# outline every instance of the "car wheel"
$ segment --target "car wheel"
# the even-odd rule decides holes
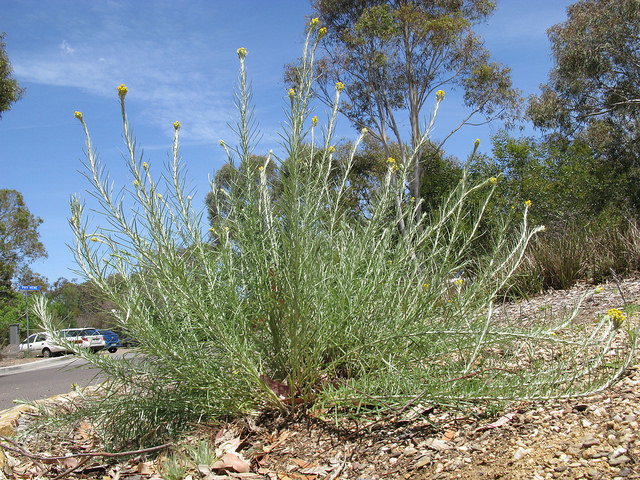
[[[113,353],[114,353],[118,350],[117,349],[116,347],[110,347],[109,349],[108,347],[108,352]]]
[[[46,358],[50,358],[52,356],[52,352],[47,348],[44,348],[42,352],[43,357]]]

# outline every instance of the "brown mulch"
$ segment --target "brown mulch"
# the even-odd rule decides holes
[[[227,466],[215,469],[210,465],[191,466],[182,478],[213,480],[232,478],[283,480],[480,479],[640,479],[640,366],[634,366],[609,390],[588,397],[562,401],[530,402],[508,405],[500,413],[480,406],[463,410],[435,405],[417,404],[395,416],[362,419],[332,418],[330,412],[311,411],[297,418],[266,414],[259,417],[249,417],[227,425],[196,425],[191,435],[154,456],[146,452],[130,452],[129,457],[114,457],[101,450],[89,424],[80,424],[70,437],[63,441],[33,444],[0,438],[6,457],[4,461],[0,457],[0,479],[69,478],[75,479],[138,480],[167,478],[162,466],[170,452],[180,453],[204,438],[219,448],[231,445],[227,450],[231,460],[247,461],[249,472]],[[534,299],[503,306],[503,313],[523,319],[532,319],[571,307],[587,287],[583,285],[567,291],[551,292]],[[623,299],[630,303],[640,301],[640,279],[628,279],[618,285],[614,282],[602,285],[603,291],[584,304],[580,315],[585,322],[612,308],[622,308]],[[28,424],[28,416],[20,420]]]

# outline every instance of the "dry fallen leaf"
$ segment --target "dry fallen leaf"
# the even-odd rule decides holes
[[[246,473],[250,472],[250,464],[244,460],[234,453],[227,453],[222,456],[220,460],[216,461],[211,467],[212,469],[217,470],[221,469],[224,470],[232,470],[239,473]]]
[[[142,462],[138,464],[137,470],[140,475],[151,475],[153,472],[153,462]]]
[[[441,440],[445,442],[450,442],[455,437],[456,433],[456,431],[452,430],[447,430],[442,437]]]
[[[484,426],[479,427],[475,430],[476,432],[495,428],[500,427],[504,425],[513,419],[518,413],[514,411],[506,414],[496,421]]]
[[[77,457],[68,457],[61,460],[60,461],[61,465],[66,469],[75,469],[81,462],[81,460]]]
[[[299,459],[295,458],[290,459],[295,463],[301,468],[308,468],[313,467],[318,465],[318,463],[316,462],[310,463],[304,460]]]

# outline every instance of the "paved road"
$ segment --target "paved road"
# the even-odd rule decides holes
[[[100,383],[99,370],[94,368],[89,368],[85,361],[73,356],[64,356],[30,363],[16,367],[6,367],[0,369],[0,411],[15,406],[14,400],[24,400],[29,401],[46,398],[58,394],[71,392],[73,382],[81,387],[91,384]]]

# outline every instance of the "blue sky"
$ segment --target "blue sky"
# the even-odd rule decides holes
[[[117,186],[127,183],[122,154],[124,148],[116,87],[122,83],[128,87],[127,108],[134,134],[149,165],[163,165],[170,151],[174,121],[181,121],[181,149],[194,199],[202,204],[209,181],[226,158],[217,141],[235,142],[227,124],[235,119],[232,101],[238,66],[236,50],[243,45],[248,51],[247,66],[254,93],[255,113],[263,138],[257,153],[276,150],[286,94],[282,79],[283,65],[299,56],[303,44],[305,16],[312,13],[307,0],[176,0],[170,1],[70,0],[0,0],[0,32],[6,32],[7,51],[17,79],[26,90],[25,96],[0,118],[0,187],[21,191],[31,212],[45,220],[39,230],[49,258],[35,262],[31,268],[54,282],[58,277],[75,278],[73,258],[66,245],[73,241],[68,223],[70,195],[77,194],[88,201],[87,184],[79,172],[85,138],[73,111],[82,110],[101,158]],[[527,96],[538,91],[539,84],[545,82],[552,64],[546,29],[566,19],[567,0],[501,0],[494,16],[478,30],[495,60],[512,68],[513,84]],[[498,124],[487,127],[470,127],[457,133],[447,144],[447,151],[464,159],[477,137],[481,139],[481,151],[490,152],[490,136],[502,127]],[[465,112],[456,92],[447,92],[433,136],[446,135],[448,127]],[[340,136],[353,136],[346,121],[340,120]],[[318,105],[319,118],[326,108]]]

